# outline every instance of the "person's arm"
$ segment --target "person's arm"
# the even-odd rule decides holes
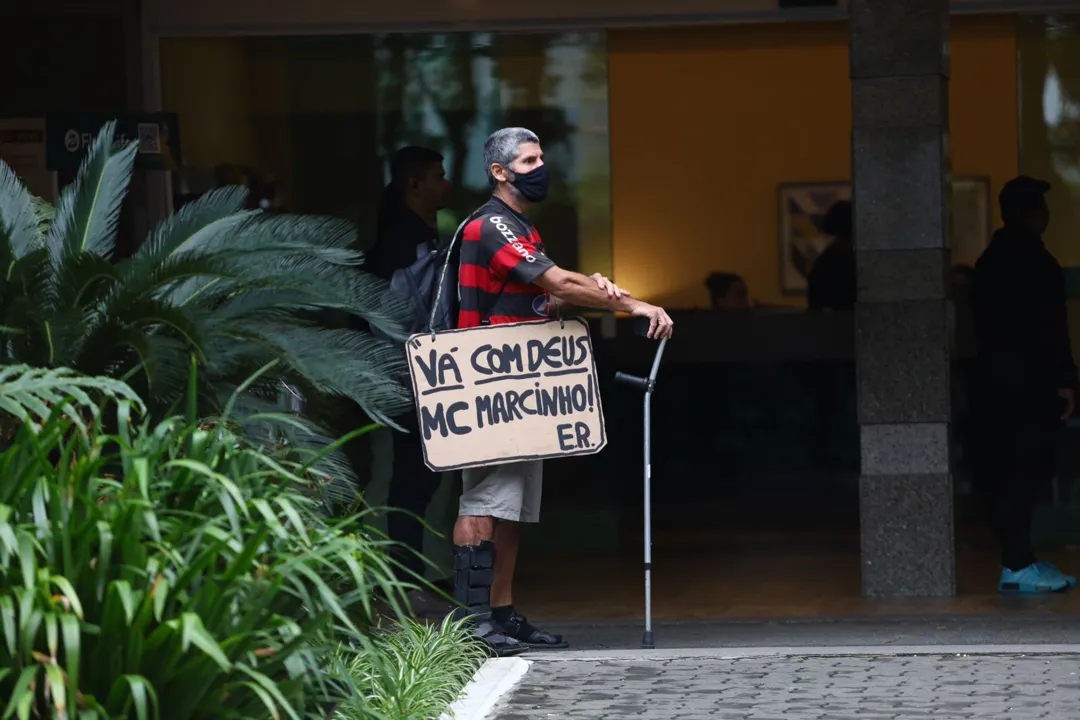
[[[553,297],[580,307],[619,312],[625,312],[637,317],[647,317],[650,321],[648,337],[658,339],[670,337],[674,323],[663,309],[622,294],[610,294],[593,278],[553,265],[533,280],[534,284],[545,290]]]
[[[649,318],[648,338],[663,339],[671,336],[673,321],[663,309],[631,298],[622,293],[611,292],[605,283],[581,274],[559,268],[529,240],[526,233],[512,231],[505,222],[500,224],[506,230],[499,230],[500,223],[489,221],[482,224],[480,239],[492,254],[491,268],[496,276],[527,285],[535,285],[562,302],[585,308],[626,312],[637,317]]]
[[[596,279],[553,265],[534,280],[535,284],[549,293],[553,302],[557,302],[562,310],[572,307],[623,312],[629,313],[636,301],[627,295],[611,293],[601,287]]]
[[[606,293],[609,298],[614,299],[620,297],[632,297],[632,293],[618,286],[610,280],[599,273],[594,273],[588,277],[595,282],[598,288]],[[570,313],[581,307],[572,303],[566,299],[549,293],[550,300],[552,309],[560,313]]]

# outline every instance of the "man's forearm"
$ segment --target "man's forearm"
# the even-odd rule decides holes
[[[577,273],[566,273],[564,281],[559,284],[556,292],[552,292],[552,302],[557,305],[560,312],[568,312],[572,308],[579,308],[625,312],[631,312],[635,302],[631,297],[611,297],[605,290],[601,289],[593,279]]]
[[[565,298],[554,295],[550,295],[549,302],[549,314],[553,316],[563,314],[571,314],[581,310],[586,310],[591,309],[574,303],[570,302]]]

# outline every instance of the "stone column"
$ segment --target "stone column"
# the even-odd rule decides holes
[[[858,274],[858,302],[855,313],[858,403],[861,443],[860,497],[863,595],[873,597],[955,595],[953,496],[950,462],[950,381],[951,309],[947,294],[950,167],[948,126],[949,0],[851,0],[849,11],[853,125],[852,148],[854,224]]]

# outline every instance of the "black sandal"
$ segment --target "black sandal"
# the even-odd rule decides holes
[[[569,647],[569,643],[563,639],[562,635],[547,632],[532,625],[524,616],[512,611],[508,619],[498,623],[508,637],[515,639],[529,648],[538,650],[549,649],[565,649]]]

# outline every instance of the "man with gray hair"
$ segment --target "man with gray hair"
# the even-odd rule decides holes
[[[531,205],[547,198],[549,175],[538,136],[524,128],[504,128],[493,133],[486,141],[484,150],[486,173],[494,191],[490,200],[475,212],[462,231],[459,283],[460,295],[459,328],[535,320],[575,307],[625,312],[649,320],[649,338],[661,339],[671,336],[673,321],[662,308],[637,300],[599,274],[587,276],[560,268],[546,256],[538,231],[525,214]],[[569,647],[562,637],[535,627],[513,608],[512,586],[522,522],[537,523],[541,496],[542,462],[526,461],[464,470],[463,491],[453,535],[455,550],[454,598],[463,606],[459,614],[474,618],[476,635],[496,654],[512,656],[529,648],[544,649]]]

